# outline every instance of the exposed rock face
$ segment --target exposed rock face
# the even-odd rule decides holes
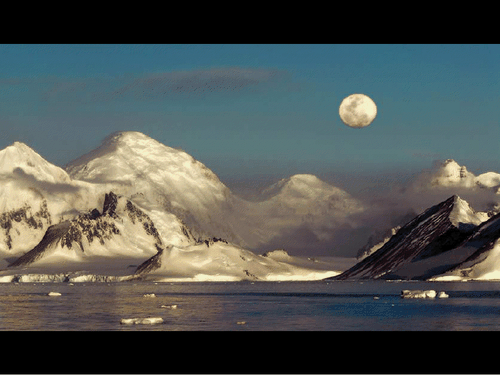
[[[154,237],[156,241],[156,245],[159,250],[162,245],[162,241],[152,221],[147,214],[146,214],[139,209],[128,200],[127,199],[126,207],[126,211],[129,217],[134,225],[136,221],[141,222],[146,233]]]
[[[150,273],[151,272],[161,267],[161,261],[162,257],[163,249],[159,249],[158,253],[144,262],[138,266],[135,272],[137,275]]]
[[[32,212],[32,208],[27,204],[20,208],[4,212],[0,215],[0,228],[3,229],[5,235],[4,240],[6,245],[9,250],[12,249],[12,239],[11,232],[16,230],[16,223],[24,223],[28,228],[35,229],[42,229],[51,225],[51,215],[47,208],[47,204],[46,200],[42,200],[39,210],[34,213]]]
[[[36,261],[42,257],[49,246],[56,242],[61,241],[64,236],[68,234],[70,225],[70,221],[66,221],[59,224],[54,225],[48,228],[42,240],[33,249],[16,260],[7,267],[15,267],[24,266],[32,263]]]
[[[460,211],[467,203],[455,195],[445,201],[428,209],[405,225],[386,243],[378,250],[351,268],[334,278],[340,280],[370,278],[399,278],[398,270],[409,263],[423,260],[435,256],[453,249],[469,237],[477,226],[473,222],[460,222],[461,218],[467,218],[473,215],[472,210],[465,214]],[[414,274],[410,278],[424,278],[428,275],[426,270],[422,275]]]

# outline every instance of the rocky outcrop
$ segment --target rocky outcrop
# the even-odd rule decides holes
[[[102,215],[96,208],[86,213],[78,215],[75,219],[66,221],[49,227],[46,232],[42,240],[31,250],[10,264],[9,267],[25,266],[38,260],[45,255],[49,248],[53,248],[59,246],[61,249],[76,250],[84,254],[92,247],[95,242],[104,246],[115,236],[120,236],[122,233],[118,227],[118,223],[123,223],[123,210],[120,216],[118,212],[118,196],[112,192],[105,195]],[[143,229],[147,235],[153,237],[154,251],[161,251],[163,247],[162,241],[154,224],[147,214],[138,208],[131,202],[127,199],[124,210],[132,224],[141,223]]]
[[[12,249],[12,238],[11,233],[15,228],[17,223],[25,223],[29,229],[42,229],[51,225],[51,216],[48,210],[46,200],[42,200],[39,210],[33,213],[30,205],[26,204],[21,208],[4,212],[0,216],[0,227],[4,232],[4,240],[6,245],[9,250]]]
[[[418,269],[405,276],[401,276],[398,271],[408,264],[434,257],[453,249],[472,235],[476,225],[468,222],[460,222],[461,217],[469,217],[463,213],[459,216],[458,210],[464,206],[465,202],[455,195],[448,199],[428,209],[405,225],[378,250],[351,268],[334,278],[338,280],[371,278],[369,279],[388,278],[400,278],[425,279],[428,275],[429,269]],[[472,211],[466,214],[471,215]]]

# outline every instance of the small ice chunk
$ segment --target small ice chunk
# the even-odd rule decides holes
[[[238,325],[245,325],[246,323],[246,321],[239,321],[235,323]]]
[[[163,308],[172,309],[177,309],[178,306],[175,304],[171,304],[173,305],[162,305],[159,307]]]
[[[376,296],[374,296],[373,299],[376,300],[380,299],[380,297]]]
[[[436,296],[436,291],[432,290],[402,290],[401,293],[401,297],[404,298],[419,298],[423,299],[428,298],[435,298]]]
[[[133,324],[142,324],[146,325],[159,324],[163,323],[163,319],[160,317],[149,317],[145,318],[122,318],[120,322],[122,324],[130,325]]]
[[[51,296],[61,296],[61,293],[57,292],[50,292],[46,295]]]
[[[448,298],[449,296],[448,294],[443,291],[439,292],[439,293],[437,297],[440,298]]]
[[[150,294],[144,294],[143,297],[154,298],[157,296],[153,293]]]

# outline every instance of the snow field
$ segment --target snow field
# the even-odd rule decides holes
[[[204,243],[184,248],[174,246],[166,250],[161,254],[159,267],[151,271],[146,275],[147,279],[164,282],[183,281],[238,281],[243,280],[284,281],[318,280],[337,275],[341,271],[315,269],[315,262],[310,262],[309,267],[303,263],[299,266],[292,263],[294,258],[283,252],[274,254],[279,260],[275,259],[271,256],[265,256],[257,255],[252,252],[233,245],[221,242],[217,242],[208,246]]]

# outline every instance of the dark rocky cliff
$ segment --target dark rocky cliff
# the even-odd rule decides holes
[[[410,263],[424,260],[428,258],[434,257],[453,249],[469,238],[475,229],[475,225],[453,225],[450,216],[458,199],[455,195],[428,209],[403,226],[384,246],[366,258],[341,274],[332,278],[337,280],[356,279],[378,279],[403,278],[424,279],[429,276],[428,270],[420,269],[410,276],[404,276],[398,275],[398,270]]]

